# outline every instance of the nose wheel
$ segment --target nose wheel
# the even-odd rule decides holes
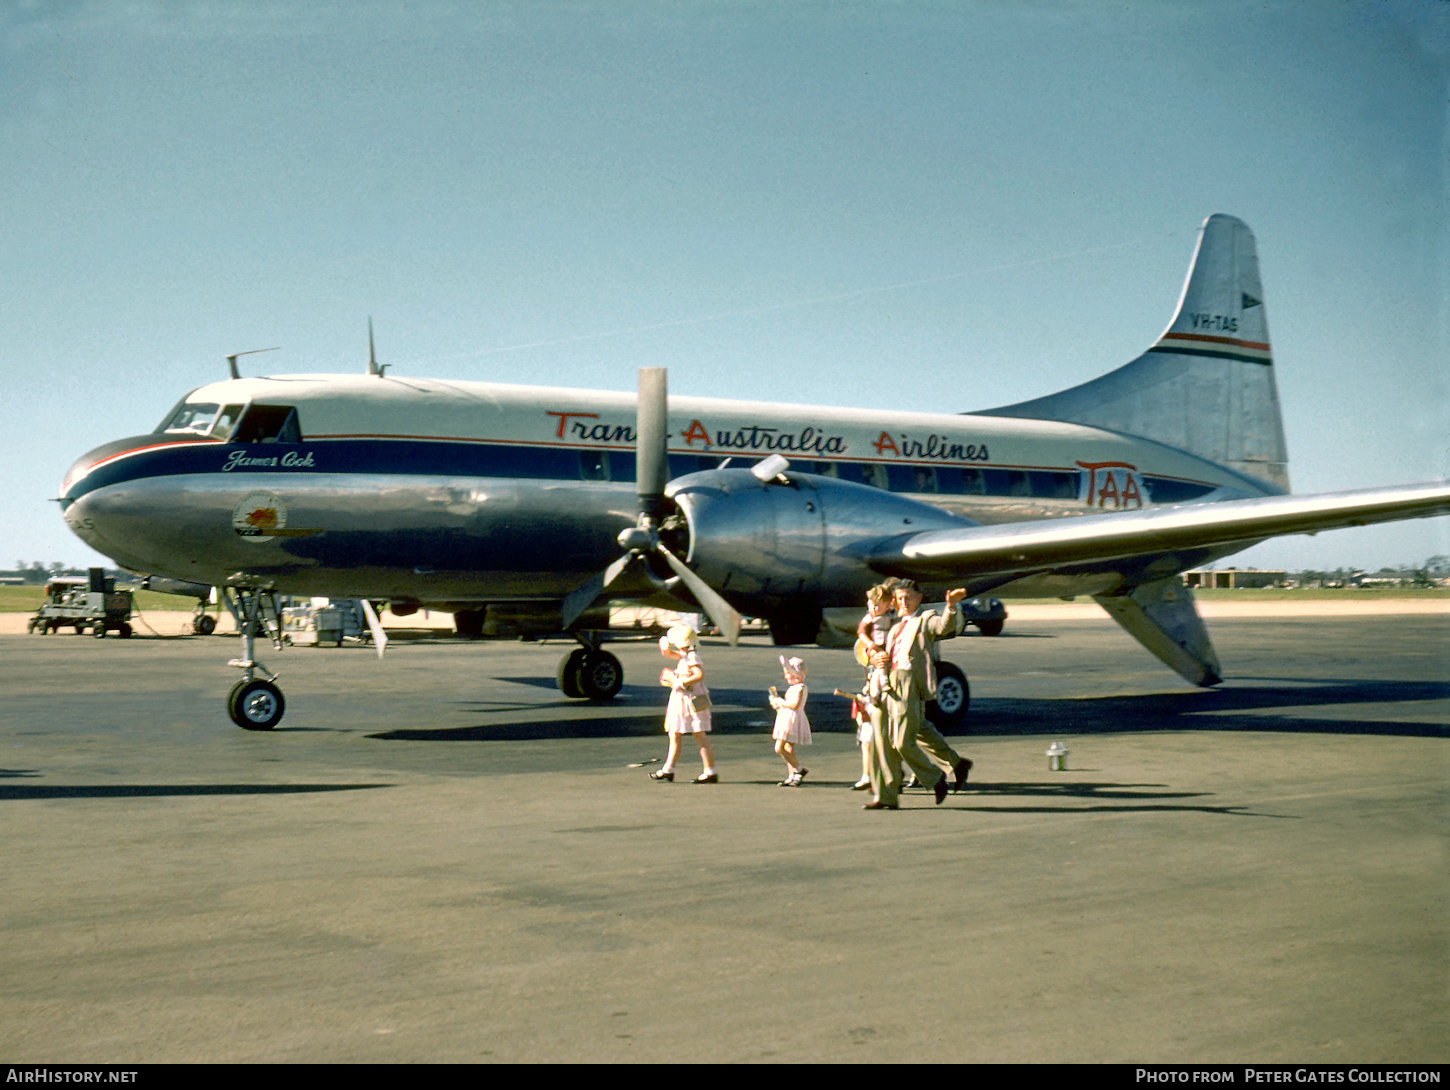
[[[271,731],[282,718],[285,710],[285,700],[279,688],[272,682],[260,679],[239,681],[228,696],[228,711],[233,721],[244,729],[258,731]]]

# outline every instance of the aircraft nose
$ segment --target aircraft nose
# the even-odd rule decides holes
[[[70,466],[61,483],[59,500],[63,511],[68,511],[71,505],[98,483],[94,480],[88,480],[94,472],[120,455],[143,447],[155,441],[151,435],[118,439],[101,445],[82,455]]]
[[[59,495],[59,500],[63,512],[67,511],[77,498],[73,493],[74,487],[78,481],[84,477],[97,460],[97,453],[103,448],[99,448],[83,455],[74,462],[65,473],[60,486]]]
[[[59,501],[63,516],[72,532],[93,549],[115,558],[119,555],[113,544],[106,538],[103,518],[94,495],[108,482],[105,467],[123,454],[154,441],[152,436],[124,438],[103,444],[82,455],[70,466],[61,482]]]

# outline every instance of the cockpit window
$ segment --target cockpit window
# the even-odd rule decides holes
[[[171,415],[158,431],[166,433],[205,435],[209,433],[219,408],[216,403],[189,403],[183,402],[177,406]]]
[[[296,407],[253,404],[247,409],[232,436],[232,441],[240,443],[298,443],[302,442]]]
[[[244,406],[240,405],[227,405],[221,409],[210,429],[210,434],[215,437],[224,440],[228,439],[241,416]]]

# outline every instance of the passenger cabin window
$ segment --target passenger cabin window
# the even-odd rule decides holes
[[[1173,504],[1187,502],[1197,499],[1214,490],[1215,486],[1197,482],[1155,477],[1144,477],[1143,481],[1151,502],[1155,504]]]
[[[605,481],[609,480],[608,452],[597,450],[580,450],[579,454],[580,478],[586,481]]]
[[[239,443],[285,443],[294,444],[302,442],[296,407],[252,404],[244,413],[232,436],[232,441]]]

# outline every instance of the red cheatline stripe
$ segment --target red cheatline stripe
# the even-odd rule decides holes
[[[1171,339],[1217,343],[1265,351],[1271,351],[1268,343],[1253,342],[1229,338],[1198,334],[1170,332],[1163,335],[1160,342]]]
[[[88,473],[101,466],[134,454],[154,450],[176,447],[199,445],[221,445],[220,440],[190,440],[186,441],[156,443],[130,449],[111,455],[98,461],[85,469],[82,474]]]

